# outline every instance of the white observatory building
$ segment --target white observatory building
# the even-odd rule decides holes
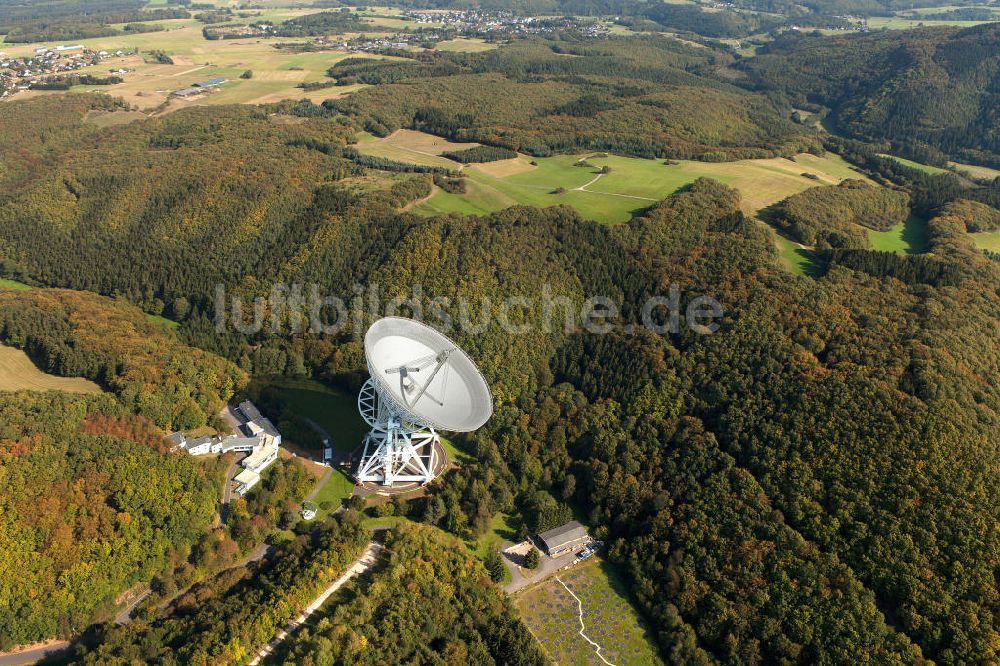
[[[398,483],[426,484],[434,478],[444,460],[438,460],[440,444],[438,431],[469,432],[480,428],[492,414],[492,398],[486,381],[472,360],[451,340],[431,327],[411,319],[388,317],[376,321],[366,333],[364,346],[370,378],[361,389],[358,402],[361,415],[372,429],[365,437],[361,459],[355,476],[358,483],[375,483],[388,486]]]

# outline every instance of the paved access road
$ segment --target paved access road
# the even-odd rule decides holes
[[[32,664],[54,653],[64,650],[70,646],[69,641],[53,641],[44,645],[15,653],[0,655],[0,666],[21,666],[25,664]]]
[[[373,540],[368,545],[362,554],[346,572],[332,583],[312,602],[308,605],[298,617],[285,626],[265,647],[261,649],[250,663],[250,666],[256,666],[266,657],[271,654],[278,645],[301,625],[306,622],[309,617],[325,603],[327,599],[349,580],[373,567],[377,562],[379,554],[383,547]]]

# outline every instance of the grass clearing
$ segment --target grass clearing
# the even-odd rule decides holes
[[[385,138],[379,138],[365,132],[359,133],[356,148],[363,154],[404,162],[459,171],[462,167],[460,163],[439,156],[440,153],[450,149],[458,149],[479,145],[462,143],[450,144],[445,140],[418,132],[400,130]]]
[[[0,344],[0,389],[5,391],[28,390],[42,391],[51,390],[57,390],[75,393],[100,393],[101,389],[97,384],[87,379],[76,377],[62,377],[49,374],[39,369],[25,352],[19,349]]]
[[[349,453],[360,445],[369,428],[358,413],[356,397],[338,389],[332,388],[314,380],[302,378],[287,378],[283,377],[268,381],[268,386],[280,388],[295,413],[316,422],[330,434],[333,447],[340,452]]]
[[[18,291],[31,290],[32,286],[10,279],[0,278],[0,289],[4,289]]]
[[[991,181],[996,178],[1000,177],[1000,170],[990,168],[981,166],[952,162],[948,162],[949,166],[964,172],[974,179],[987,180]]]
[[[929,248],[928,228],[926,220],[912,214],[906,220],[883,232],[866,229],[872,248],[876,250],[894,252],[902,254],[919,254],[927,252]]]
[[[601,656],[618,666],[629,664],[661,664],[650,633],[643,625],[641,619],[629,600],[627,590],[612,566],[594,556],[589,561],[578,564],[558,576],[579,600],[579,604],[555,576],[516,595],[514,601],[523,620],[554,662],[562,664],[601,664],[594,648],[580,634],[580,605],[585,635],[601,646]]]
[[[816,276],[822,271],[813,251],[803,247],[797,242],[783,235],[769,225],[765,225],[770,230],[779,254],[779,263],[794,275],[803,275]]]
[[[316,520],[323,520],[333,511],[340,507],[345,500],[350,497],[354,489],[354,483],[342,470],[334,468],[329,476],[311,501],[318,506]],[[323,504],[329,504],[325,509]]]
[[[492,550],[500,548],[505,541],[512,541],[516,539],[519,526],[518,520],[512,515],[498,512],[494,515],[489,528],[485,533],[469,545],[480,558],[484,558]]]
[[[160,324],[172,330],[179,329],[180,323],[165,317],[148,313],[145,313],[145,316],[148,321]]]
[[[530,159],[525,157],[493,163],[471,165],[465,168],[467,191],[463,194],[440,192],[413,209],[416,214],[431,215],[446,213],[485,214],[518,204],[544,207],[563,204],[572,206],[584,217],[607,223],[623,223],[653,204],[701,177],[712,178],[742,191],[744,211],[751,213],[796,193],[817,185],[838,183],[847,178],[865,179],[837,155],[799,155],[793,160],[781,158],[714,163],[685,160],[671,166],[661,161],[611,155],[603,157],[583,154]],[[395,153],[394,159],[406,159],[405,153]],[[606,174],[598,173],[605,166],[611,170]],[[806,178],[803,173],[814,174],[816,179]],[[584,158],[588,166],[576,166]]]
[[[947,173],[946,169],[941,168],[928,165],[911,160],[887,154],[880,154],[879,156],[891,159],[903,165],[927,173],[932,174]]]
[[[440,42],[435,45],[434,49],[439,51],[454,52],[464,52],[471,53],[492,50],[498,48],[498,44],[492,44],[480,39],[470,38],[458,38]]]
[[[991,232],[982,232],[969,234],[977,246],[982,249],[1000,253],[1000,231],[993,231]]]

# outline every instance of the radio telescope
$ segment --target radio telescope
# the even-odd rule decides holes
[[[492,414],[492,398],[485,380],[471,359],[450,339],[427,325],[407,318],[387,317],[376,321],[366,333],[364,347],[370,378],[361,389],[358,402],[360,414],[372,429],[365,437],[363,452],[355,479],[361,483],[373,482],[388,486],[397,483],[428,483],[434,478],[443,460],[438,460],[439,438],[437,431],[470,432],[482,426]]]

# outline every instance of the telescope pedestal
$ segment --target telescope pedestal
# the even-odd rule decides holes
[[[434,479],[438,466],[437,453],[439,446],[439,436],[432,427],[406,422],[391,399],[386,399],[370,379],[363,387],[359,399],[359,410],[372,429],[365,437],[363,451],[355,478],[359,483],[376,483],[389,486],[395,483],[416,483],[424,485]]]

